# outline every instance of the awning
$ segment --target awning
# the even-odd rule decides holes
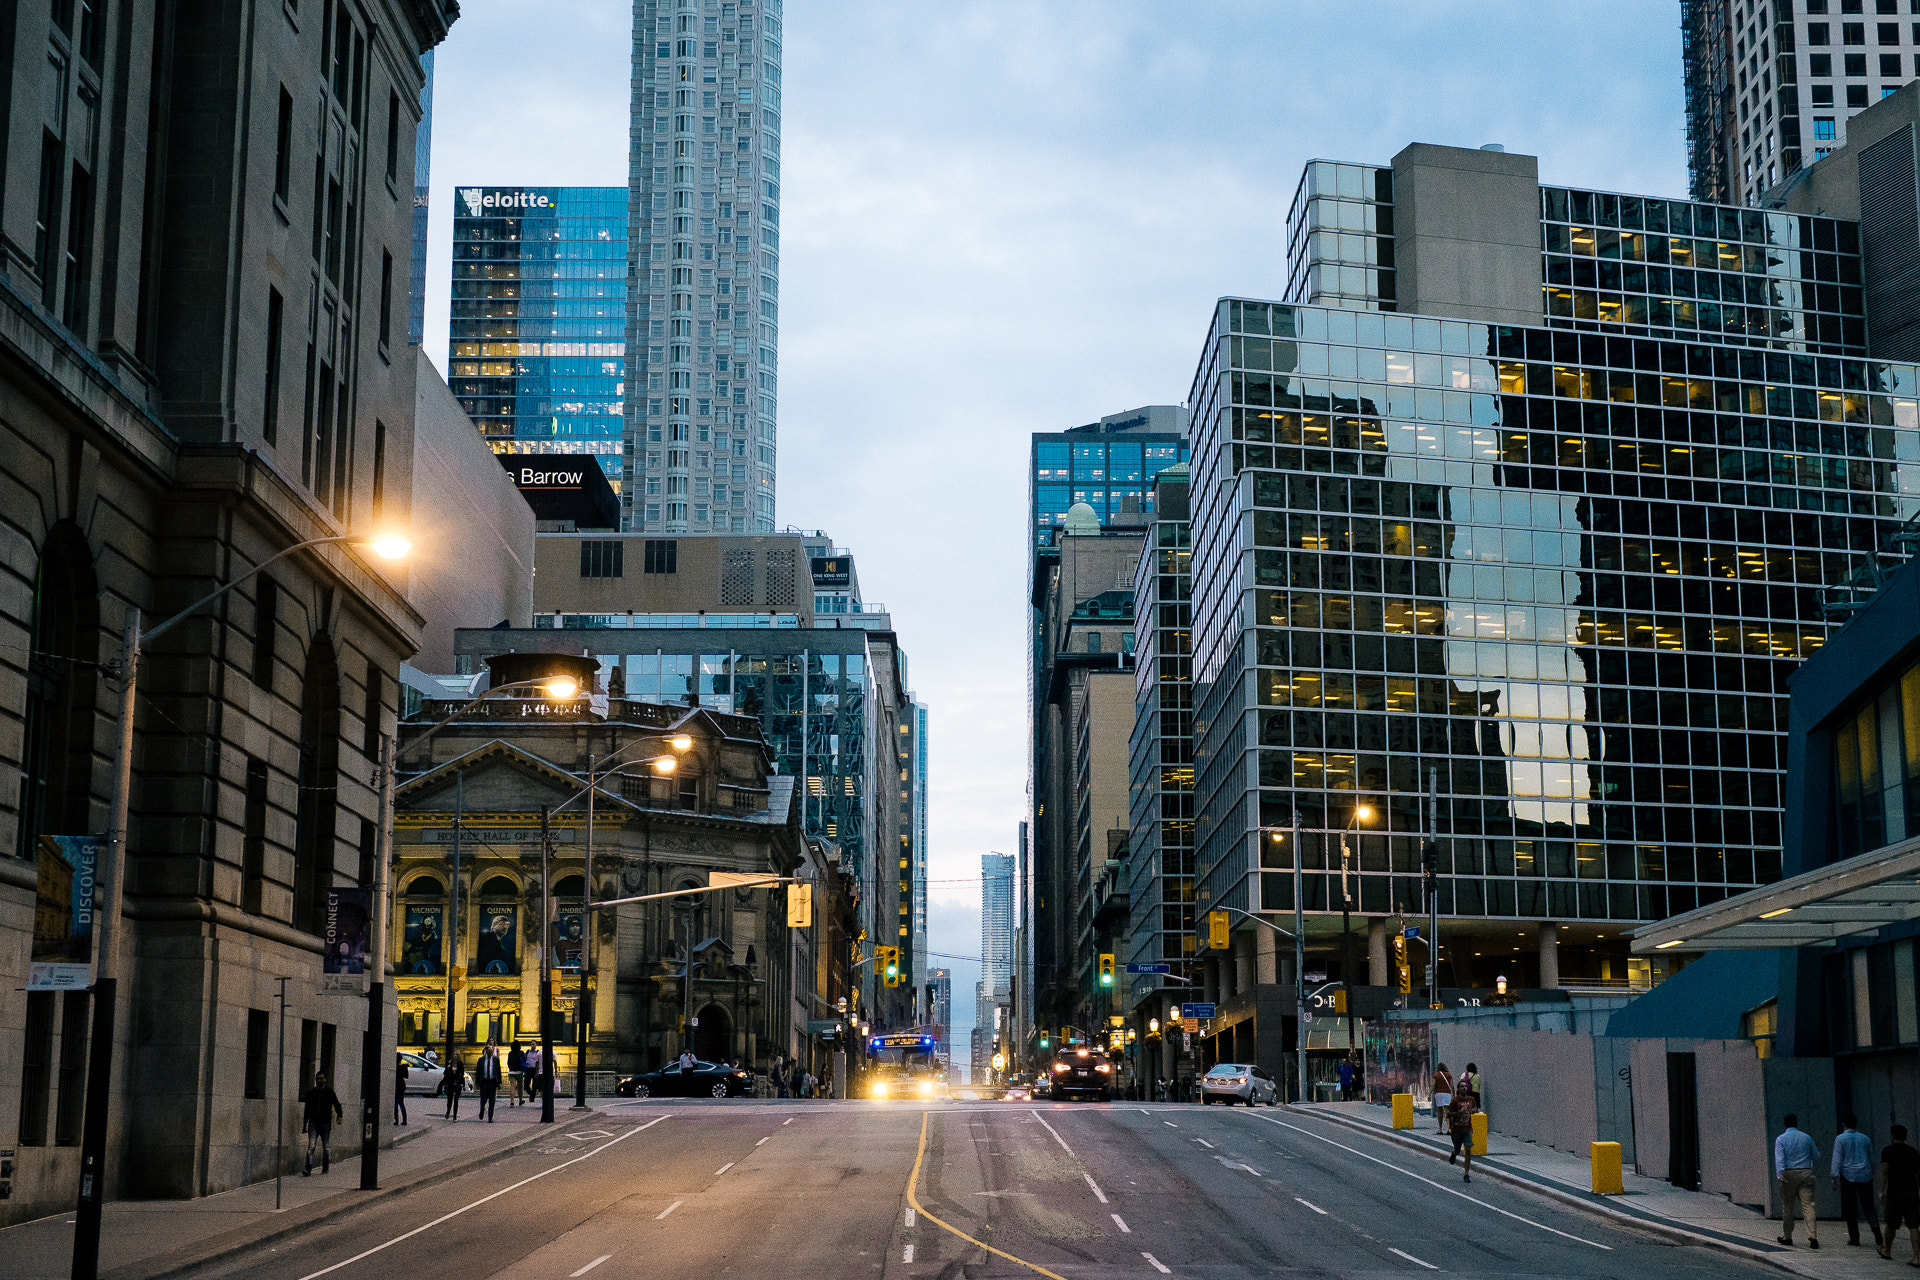
[[[1669,950],[1769,949],[1823,944],[1920,917],[1920,836],[1866,854],[1795,876],[1632,931],[1631,950],[1637,955]]]

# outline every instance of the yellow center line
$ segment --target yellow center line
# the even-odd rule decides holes
[[[927,1140],[930,1112],[923,1112],[923,1123],[917,1152],[907,1191],[908,1204],[920,1215],[952,1234],[993,1254],[1025,1267],[1052,1280],[1065,1280],[1058,1274],[1039,1265],[1019,1258],[973,1237],[932,1214],[917,1200],[917,1183],[923,1166]]]

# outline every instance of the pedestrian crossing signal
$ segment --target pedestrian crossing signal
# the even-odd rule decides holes
[[[1103,953],[1098,956],[1098,977],[1099,985],[1104,988],[1112,988],[1115,980],[1115,955],[1107,953]]]
[[[1230,947],[1229,932],[1230,920],[1227,912],[1222,910],[1208,911],[1208,944],[1210,949],[1225,951]]]
[[[812,923],[812,896],[813,886],[809,884],[795,884],[787,887],[787,925],[791,928],[810,928]]]

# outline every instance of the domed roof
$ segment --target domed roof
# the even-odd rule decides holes
[[[1076,502],[1067,511],[1064,521],[1065,532],[1069,534],[1097,534],[1100,529],[1100,523],[1091,505],[1084,502]]]

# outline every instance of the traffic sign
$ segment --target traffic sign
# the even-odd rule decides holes
[[[1186,1003],[1181,1006],[1182,1017],[1188,1019],[1209,1019],[1215,1016],[1216,1007],[1214,1003]]]
[[[1170,974],[1172,965],[1165,963],[1130,963],[1125,966],[1125,971],[1129,974]]]
[[[1418,926],[1406,926],[1403,931],[1403,936],[1407,938],[1416,938],[1420,937],[1420,930]]]

